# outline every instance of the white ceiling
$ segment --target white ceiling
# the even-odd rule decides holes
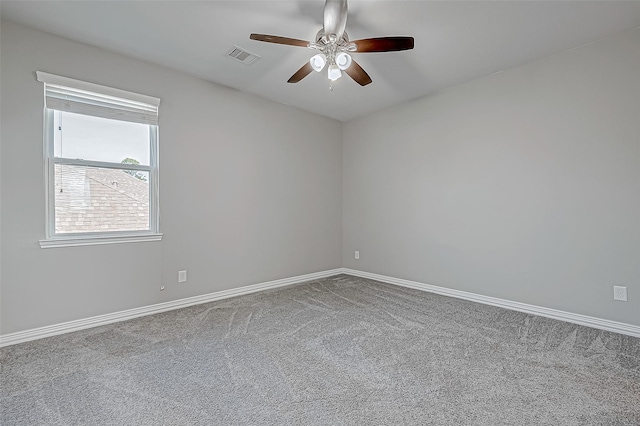
[[[640,26],[640,1],[388,1],[350,0],[347,30],[351,39],[393,35],[409,35],[415,37],[415,50],[387,53],[357,53],[353,56],[371,76],[373,83],[363,88],[346,76],[334,83],[333,92],[329,91],[326,75],[313,73],[296,85],[286,83],[287,79],[311,57],[314,52],[304,48],[249,41],[249,34],[255,32],[311,40],[322,26],[323,0],[255,1],[3,1],[0,6],[2,18],[25,24],[38,29],[186,72],[220,84],[329,117],[344,121],[445,88],[593,41],[623,30]],[[249,66],[227,58],[226,54],[235,44],[261,56],[260,60]]]

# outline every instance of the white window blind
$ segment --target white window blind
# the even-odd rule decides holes
[[[158,125],[158,111],[160,99],[153,97],[64,77],[38,71],[36,73],[38,81],[43,82],[45,87],[45,108],[111,119],[154,125]]]

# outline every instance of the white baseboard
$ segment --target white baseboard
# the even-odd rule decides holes
[[[341,274],[346,274],[442,295],[457,298],[559,320],[585,326],[640,338],[640,326],[603,319],[486,296],[468,292],[351,269],[347,268],[329,270],[256,284],[221,291],[108,314],[32,329],[0,336],[0,347],[7,346],[99,326],[186,307],[261,291],[295,284]]]
[[[342,268],[341,272],[346,274],[410,288],[475,302],[554,319],[594,328],[622,334],[640,338],[640,326],[587,316],[543,307],[486,296],[473,293],[396,278],[366,272],[347,268]]]
[[[342,268],[329,270],[261,283],[221,291],[142,307],[62,323],[13,333],[0,336],[0,347],[12,345],[29,341],[99,326],[186,307],[261,291],[328,277],[342,273]]]

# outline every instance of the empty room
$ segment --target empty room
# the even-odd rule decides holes
[[[1,1],[0,10],[0,425],[640,425],[640,1],[406,1],[402,0],[110,1]]]

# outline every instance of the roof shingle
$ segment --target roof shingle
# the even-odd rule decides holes
[[[148,182],[137,178],[121,170],[70,165],[55,164],[55,233],[69,233],[144,230],[149,230],[149,187]]]

